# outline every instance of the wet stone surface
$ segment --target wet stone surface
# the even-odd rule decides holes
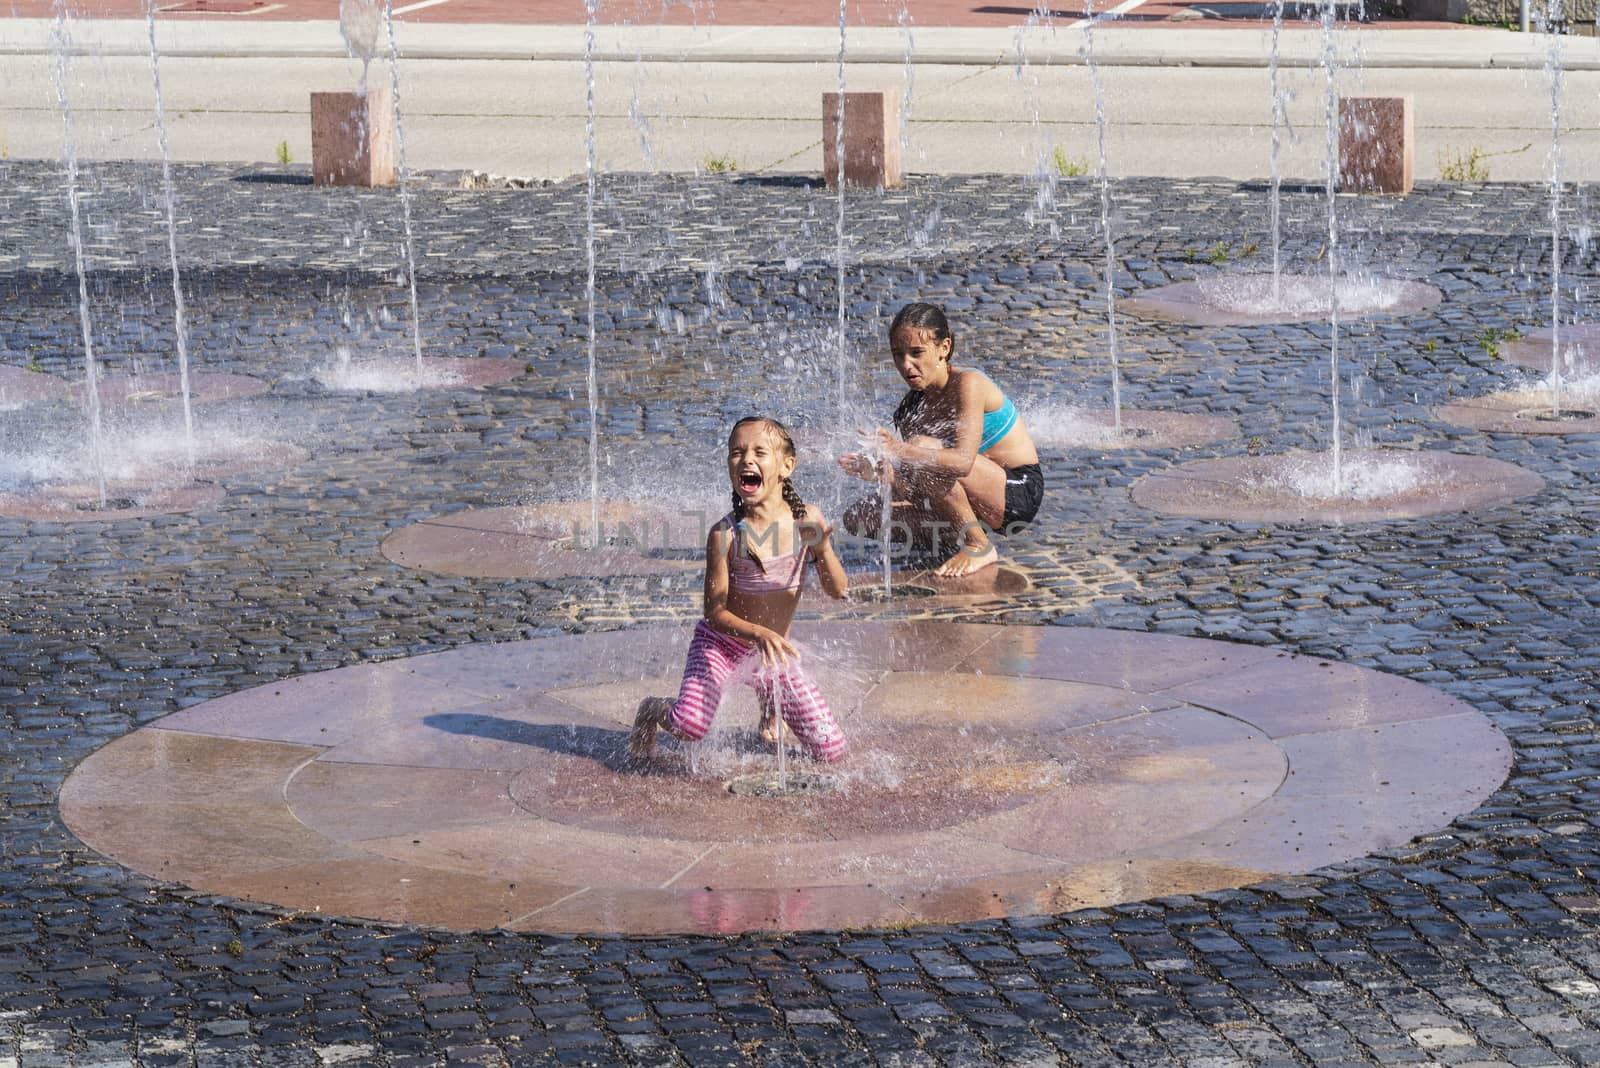
[[[1342,245],[1445,294],[1427,313],[1349,323],[1340,345],[1362,389],[1347,411],[1362,445],[1444,449],[1512,462],[1546,479],[1538,496],[1479,512],[1368,526],[1242,524],[1153,516],[1128,500],[1129,483],[1180,461],[1326,445],[1327,334],[1319,324],[1225,327],[1119,322],[1128,404],[1233,418],[1242,437],[1181,450],[1044,450],[1048,493],[1038,522],[1004,549],[1032,586],[1014,597],[922,608],[911,598],[880,613],[1033,626],[1090,625],[1218,638],[1372,667],[1436,687],[1487,714],[1513,744],[1511,777],[1476,810],[1406,844],[1292,880],[1016,920],[771,937],[575,938],[342,923],[209,897],[128,872],[83,847],[59,822],[54,799],[68,771],[102,744],[199,701],[308,672],[468,645],[693,618],[698,584],[658,576],[493,581],[403,569],[378,552],[386,533],[445,511],[581,496],[588,464],[580,184],[490,193],[417,191],[424,343],[431,355],[517,359],[534,371],[498,386],[414,395],[330,394],[311,377],[345,346],[357,358],[407,351],[406,295],[394,276],[399,214],[393,192],[322,191],[221,168],[179,168],[183,251],[197,367],[269,380],[268,394],[207,409],[260,423],[313,454],[293,469],[224,480],[225,499],[206,512],[84,525],[0,520],[0,800],[0,1064],[857,1064],[1448,1063],[1584,1064],[1600,1058],[1596,690],[1600,659],[1594,444],[1588,436],[1486,434],[1440,421],[1436,407],[1515,385],[1492,338],[1540,323],[1549,269],[1542,188],[1427,185],[1408,198],[1341,202]],[[617,491],[685,484],[717,506],[721,435],[757,399],[803,427],[834,420],[832,199],[804,182],[627,178],[603,182],[601,473]],[[1103,402],[1108,392],[1094,186],[1065,180],[1041,219],[1033,187],[1006,178],[914,179],[904,197],[853,196],[846,305],[849,342],[870,357],[849,382],[865,417],[888,412],[895,393],[880,334],[895,304],[914,297],[946,303],[966,355],[990,368],[1022,406]],[[0,165],[0,362],[72,377],[80,343],[57,167],[8,161]],[[155,167],[88,167],[90,292],[109,369],[169,364],[172,342]],[[1259,184],[1116,182],[1121,294],[1214,272],[1208,250],[1259,240],[1266,213]],[[1288,196],[1286,261],[1310,264],[1320,248],[1318,197]],[[76,414],[66,402],[0,413],[5,455]],[[848,498],[820,456],[801,455],[801,489],[831,510]],[[1569,242],[1561,277],[1594,293],[1593,265]]]

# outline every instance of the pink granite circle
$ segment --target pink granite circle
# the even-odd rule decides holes
[[[1137,448],[1152,449],[1184,448],[1237,437],[1240,431],[1232,419],[1207,414],[1123,409],[1121,413],[1122,431],[1117,431],[1115,415],[1107,408],[1045,407],[1029,410],[1028,431],[1038,445],[1051,447],[1107,449]]]
[[[60,523],[89,523],[148,518],[156,515],[205,510],[215,507],[225,496],[224,488],[208,483],[194,483],[177,486],[155,486],[110,482],[106,488],[106,503],[102,508],[98,485],[91,483],[56,484],[28,490],[0,490],[0,516],[37,522]]]
[[[698,513],[621,500],[601,501],[598,549],[594,548],[593,511],[589,501],[555,502],[470,510],[426,519],[395,531],[383,540],[380,550],[387,559],[407,567],[467,577],[538,578],[662,574],[703,569],[708,518]]]
[[[645,934],[839,928],[1031,915],[1248,884],[1400,845],[1474,808],[1501,783],[1511,763],[1508,743],[1480,712],[1423,684],[1351,666],[1254,647],[1146,633],[925,622],[822,621],[797,625],[793,636],[851,742],[845,762],[820,767],[791,752],[784,769],[831,778],[830,789],[777,797],[734,796],[729,781],[777,772],[776,753],[755,736],[755,697],[735,684],[709,740],[692,746],[667,739],[646,769],[622,759],[633,710],[642,697],[675,692],[690,628],[685,625],[484,645],[287,679],[196,705],[121,738],[88,757],[64,782],[59,801],[63,820],[89,846],[136,871],[201,890],[301,910],[444,927]]]
[[[7,365],[0,365],[0,411],[15,410],[34,404],[65,400],[71,397],[71,387],[67,382],[55,376]]]
[[[892,570],[888,600],[914,600],[916,607],[930,608],[985,598],[1012,598],[1029,590],[1033,584],[1022,571],[999,563],[961,576],[941,576],[928,569],[903,568]],[[881,603],[885,600],[881,567],[857,569],[853,567],[848,570],[850,593],[848,604]],[[805,579],[807,591],[815,588],[815,575],[808,570]],[[809,602],[827,612],[831,602]]]
[[[1491,432],[1543,435],[1586,434],[1600,433],[1600,399],[1591,392],[1570,396],[1557,416],[1550,389],[1542,386],[1534,389],[1503,392],[1441,406],[1437,412],[1439,417],[1453,424]]]
[[[600,501],[600,550],[594,550],[593,510],[589,501],[566,501],[471,510],[426,519],[395,531],[383,540],[379,551],[388,559],[403,566],[466,577],[549,579],[553,578],[669,574],[698,575],[703,568],[708,515],[689,509],[668,509],[655,504],[611,499]],[[921,608],[977,598],[1013,596],[1026,591],[1032,583],[1017,569],[1000,565],[955,578],[935,575],[931,570],[895,566],[891,579],[891,596],[917,599]],[[851,586],[860,592],[857,601],[881,600],[881,570],[874,566],[852,571]],[[807,587],[815,586],[814,574],[806,572]]]
[[[193,470],[187,470],[188,461],[180,437],[168,434],[150,438],[114,439],[107,445],[106,507],[101,507],[98,485],[91,476],[45,480],[21,486],[0,487],[0,515],[44,522],[102,522],[213,508],[226,494],[216,480],[288,468],[308,458],[308,451],[287,443],[203,434],[197,438]]]
[[[182,404],[182,378],[178,373],[153,372],[140,374],[109,374],[98,377],[97,388],[102,404],[108,407],[154,407],[171,404]],[[266,381],[249,375],[212,372],[192,372],[189,377],[190,400],[194,404],[208,404],[240,400],[268,392],[272,386]],[[83,382],[73,384],[73,395],[80,398],[84,392]]]
[[[526,364],[517,360],[481,357],[466,358],[424,357],[419,368],[416,359],[408,357],[384,357],[351,361],[348,365],[324,367],[313,373],[313,378],[326,388],[334,391],[409,392],[420,390],[476,388],[500,384],[525,374]]]
[[[1274,298],[1270,274],[1228,274],[1146,290],[1116,303],[1125,314],[1161,320],[1206,325],[1239,325],[1285,323],[1321,320],[1329,317],[1328,282],[1325,274],[1282,274],[1279,295]],[[1424,283],[1373,276],[1341,278],[1339,289],[1339,313],[1342,318],[1414,314],[1435,307],[1443,298],[1438,288]]]
[[[1327,453],[1236,457],[1199,461],[1143,477],[1132,486],[1133,501],[1148,509],[1169,514],[1230,521],[1281,523],[1351,523],[1414,518],[1450,512],[1485,509],[1540,492],[1544,479],[1515,465],[1484,457],[1429,451],[1350,451],[1344,454],[1345,493],[1336,496],[1332,493],[1330,460]]]
[[[1557,339],[1564,356],[1565,372],[1578,375],[1593,375],[1600,371],[1600,323],[1575,323],[1562,325]],[[1532,368],[1543,374],[1549,374],[1552,368],[1552,329],[1546,327],[1532,329],[1517,338],[1498,342],[1497,351],[1504,358],[1521,366]]]

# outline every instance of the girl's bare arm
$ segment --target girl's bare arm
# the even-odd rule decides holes
[[[832,529],[816,506],[808,504],[802,528],[802,537],[816,566],[819,579],[823,589],[828,595],[836,599],[843,599],[848,594],[848,578],[832,546],[831,537]]]
[[[982,426],[988,383],[983,375],[972,371],[963,371],[957,381],[957,413],[953,446],[946,448],[935,448],[898,441],[885,430],[878,430],[881,447],[898,462],[917,467],[932,468],[957,479],[964,477],[972,471],[982,439]]]

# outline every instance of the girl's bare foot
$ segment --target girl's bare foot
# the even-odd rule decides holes
[[[758,727],[758,735],[765,744],[777,745],[780,731],[785,745],[798,745],[798,740],[786,723],[781,720],[779,707],[774,695],[765,691],[761,691],[758,698],[760,711],[760,717]]]
[[[778,745],[778,737],[781,730],[783,744],[790,746],[797,746],[799,742],[787,723],[783,722],[775,711],[768,711],[764,710],[759,725],[759,736],[764,743],[770,745]]]
[[[943,577],[958,577],[977,572],[985,567],[997,565],[999,558],[993,543],[986,540],[981,547],[965,545],[936,569],[933,574]]]
[[[637,708],[634,725],[630,734],[628,749],[629,762],[636,764],[646,764],[653,758],[657,730],[667,725],[673,706],[672,700],[658,697],[647,697],[641,701]]]

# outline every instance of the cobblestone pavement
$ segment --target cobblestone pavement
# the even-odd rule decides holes
[[[641,579],[489,581],[404,571],[377,552],[387,531],[437,512],[580,493],[586,464],[583,186],[467,193],[437,175],[415,190],[424,344],[432,354],[520,359],[531,373],[483,392],[345,396],[321,391],[307,372],[336,353],[409,350],[395,193],[311,190],[275,172],[190,167],[177,174],[195,362],[272,379],[268,396],[201,414],[310,447],[314,460],[279,475],[235,477],[216,511],[134,522],[52,527],[0,519],[0,846],[0,1065],[645,1064],[1580,1064],[1600,1062],[1600,744],[1594,735],[1600,643],[1596,437],[1487,436],[1437,421],[1441,401],[1505,388],[1519,373],[1493,353],[1499,332],[1544,321],[1549,272],[1544,193],[1528,186],[1424,187],[1406,200],[1341,201],[1343,250],[1446,293],[1431,313],[1347,325],[1354,434],[1382,446],[1463,451],[1516,462],[1548,480],[1539,497],[1478,514],[1355,527],[1237,525],[1153,516],[1128,501],[1129,482],[1182,459],[1321,446],[1326,441],[1327,326],[1198,328],[1129,321],[1119,325],[1128,404],[1232,416],[1247,438],[1186,450],[1043,450],[1051,485],[1040,523],[1009,547],[1035,587],[1011,603],[939,607],[942,617],[1028,625],[1095,625],[1219,637],[1349,661],[1422,680],[1482,708],[1513,741],[1515,770],[1483,807],[1404,847],[1270,885],[1022,921],[776,936],[676,939],[562,938],[390,928],[246,906],[132,875],[86,850],[58,822],[53,800],[65,774],[95,747],[177,708],[302,672],[480,642],[691,617],[693,585]],[[598,289],[604,476],[610,488],[713,479],[724,428],[758,396],[803,428],[837,424],[836,387],[881,414],[894,390],[880,335],[889,309],[913,295],[944,302],[956,316],[960,350],[994,370],[1038,426],[1052,409],[1107,396],[1096,190],[1079,181],[1041,192],[1010,179],[915,179],[905,195],[849,197],[845,325],[853,357],[836,369],[835,198],[805,183],[611,176],[601,184]],[[167,366],[173,333],[157,171],[130,165],[86,170],[89,290],[99,349],[110,367]],[[0,172],[0,360],[70,375],[82,346],[58,168],[9,162]],[[1119,292],[1263,263],[1265,191],[1223,182],[1117,182]],[[1288,191],[1286,261],[1320,270],[1326,224],[1314,190]],[[0,441],[8,458],[70,432],[77,417],[60,407],[0,414]],[[1562,277],[1587,293],[1597,282],[1576,212]],[[821,457],[801,457],[807,492],[831,501],[843,492]]]

